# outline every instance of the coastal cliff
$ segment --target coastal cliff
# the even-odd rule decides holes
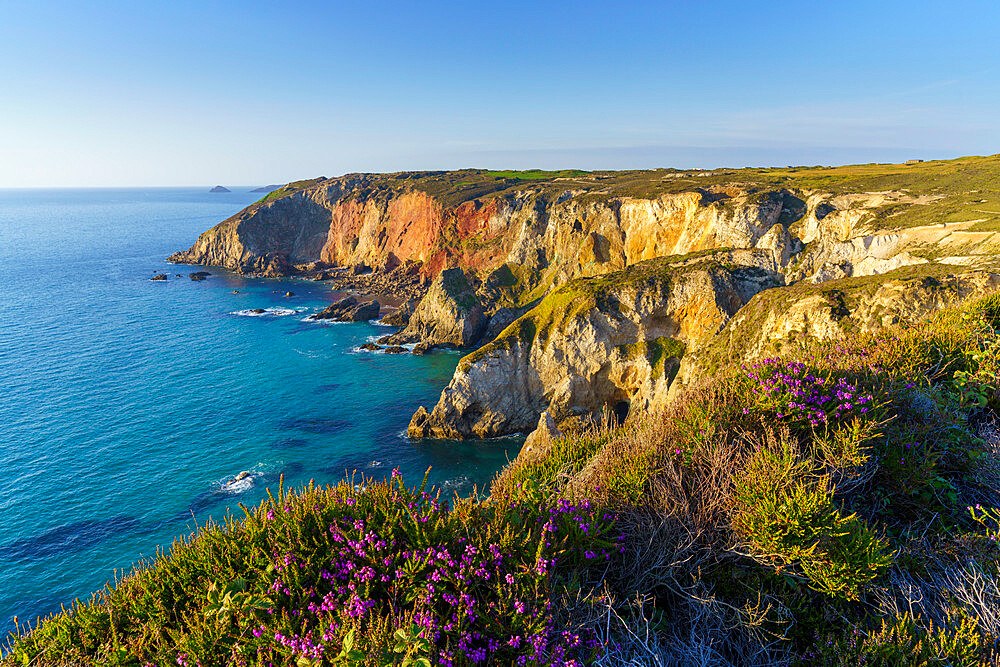
[[[222,266],[240,273],[274,276],[299,273],[315,262],[333,266],[366,266],[388,271],[406,262],[419,262],[421,274],[430,280],[446,268],[458,267],[484,277],[506,266],[514,279],[500,290],[515,299],[541,285],[554,286],[576,277],[605,274],[646,259],[711,249],[767,247],[786,260],[797,250],[783,228],[771,231],[779,222],[789,223],[805,213],[800,200],[782,189],[754,195],[738,188],[710,188],[678,193],[664,192],[645,198],[616,194],[603,176],[585,176],[512,186],[504,179],[490,186],[485,196],[465,200],[461,182],[434,195],[436,182],[413,174],[359,175],[313,181],[307,186],[274,193],[202,234],[189,250],[172,255],[171,261]],[[464,172],[448,173],[450,180],[459,182]]]
[[[408,305],[393,321],[405,329],[379,342],[416,344],[418,353],[438,347],[480,348],[463,359],[436,406],[415,413],[409,431],[412,436],[483,437],[530,431],[545,411],[557,421],[612,411],[619,415],[670,400],[683,387],[712,368],[725,345],[729,360],[758,356],[796,337],[833,338],[853,327],[865,330],[884,323],[913,321],[970,294],[995,290],[1000,204],[996,183],[1000,159],[996,156],[916,164],[702,171],[562,172],[493,172],[482,170],[351,175],[290,183],[203,234],[189,250],[172,255],[172,261],[223,266],[237,272],[267,276],[302,275],[373,293],[398,290],[405,280]]]
[[[488,437],[533,429],[544,410],[558,422],[575,416],[586,419],[608,406],[625,416],[630,408],[644,409],[664,398],[683,354],[711,338],[755,293],[782,284],[781,275],[769,267],[773,259],[764,251],[720,252],[698,259],[666,258],[647,260],[606,276],[576,279],[554,291],[487,345],[463,359],[433,412],[417,411],[408,430],[413,437]],[[734,264],[737,253],[743,263]]]

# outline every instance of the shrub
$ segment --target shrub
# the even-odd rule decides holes
[[[994,664],[993,639],[978,631],[975,621],[956,611],[943,627],[935,627],[933,623],[924,628],[910,615],[883,621],[877,631],[865,632],[855,627],[845,634],[827,635],[806,653],[802,665],[827,665],[831,667],[855,667],[862,665],[869,667],[972,667]]]
[[[591,566],[603,566],[621,546],[611,537],[612,519],[583,501],[577,504],[532,485],[522,487],[518,496],[486,503],[456,499],[453,507],[422,488],[410,490],[395,475],[391,480],[280,494],[236,522],[210,527],[88,604],[44,620],[34,632],[14,643],[13,656],[30,661],[62,658],[105,659],[116,652],[158,664],[318,664],[328,660],[375,664],[418,663],[421,658],[439,664],[574,664],[592,654],[593,638],[568,626],[559,601],[567,581],[580,581]]]
[[[754,408],[746,408],[747,412],[753,409],[765,415],[798,427],[817,428],[848,420],[853,416],[866,414],[873,406],[874,396],[844,378],[817,371],[798,361],[787,361],[771,358],[752,365],[746,369],[747,377],[753,381],[750,390],[755,402]]]
[[[891,561],[886,543],[865,526],[856,515],[845,515],[834,503],[828,477],[814,475],[809,463],[800,459],[793,445],[784,440],[773,447],[760,447],[735,483],[736,511],[733,524],[736,534],[749,544],[755,557],[780,569],[792,567],[808,580],[813,588],[828,595],[858,600],[862,591]]]

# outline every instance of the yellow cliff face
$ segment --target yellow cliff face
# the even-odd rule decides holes
[[[667,196],[655,200],[628,200],[621,204],[621,224],[625,239],[624,250],[626,263],[630,264],[657,257],[684,254],[713,247],[716,223],[715,216],[702,214],[702,196],[696,192]]]

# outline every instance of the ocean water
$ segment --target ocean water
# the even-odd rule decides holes
[[[326,285],[306,281],[246,279],[212,268],[205,282],[190,281],[188,273],[199,268],[166,264],[164,257],[191,244],[199,233],[260,197],[244,191],[213,195],[202,189],[104,189],[96,190],[0,190],[0,627],[5,635],[18,615],[23,623],[101,588],[112,576],[210,519],[258,503],[283,474],[287,487],[339,481],[350,471],[382,477],[398,466],[406,479],[417,483],[429,467],[431,482],[464,494],[484,485],[520,449],[519,439],[479,442],[408,441],[403,433],[416,406],[433,404],[459,361],[457,352],[417,356],[357,352],[357,346],[392,329],[370,323],[320,324],[303,320],[337,298]],[[228,488],[224,482],[245,470],[252,476]],[[167,282],[149,281],[155,273],[168,273]],[[245,312],[258,307],[269,311],[260,317]]]

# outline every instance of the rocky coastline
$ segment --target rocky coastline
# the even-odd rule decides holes
[[[970,198],[976,181],[955,181],[951,190],[937,186],[956,166],[971,164],[988,176],[1000,169],[1000,159],[996,157],[915,165],[858,166],[838,180],[822,168],[701,172],[607,172],[527,180],[495,177],[481,170],[352,175],[289,184],[204,233],[190,249],[173,254],[170,261],[224,267],[241,274],[312,279],[355,294],[314,317],[372,319],[387,299],[400,305],[382,321],[401,328],[371,346],[392,353],[458,349],[467,351],[436,405],[416,411],[408,430],[412,437],[477,438],[532,432],[542,423],[547,433],[612,414],[620,418],[666,404],[725,360],[754,358],[810,338],[826,340],[892,323],[914,321],[971,295],[995,290],[1000,283],[994,230],[979,231],[979,220],[939,220],[934,211],[954,218],[955,202]]]

